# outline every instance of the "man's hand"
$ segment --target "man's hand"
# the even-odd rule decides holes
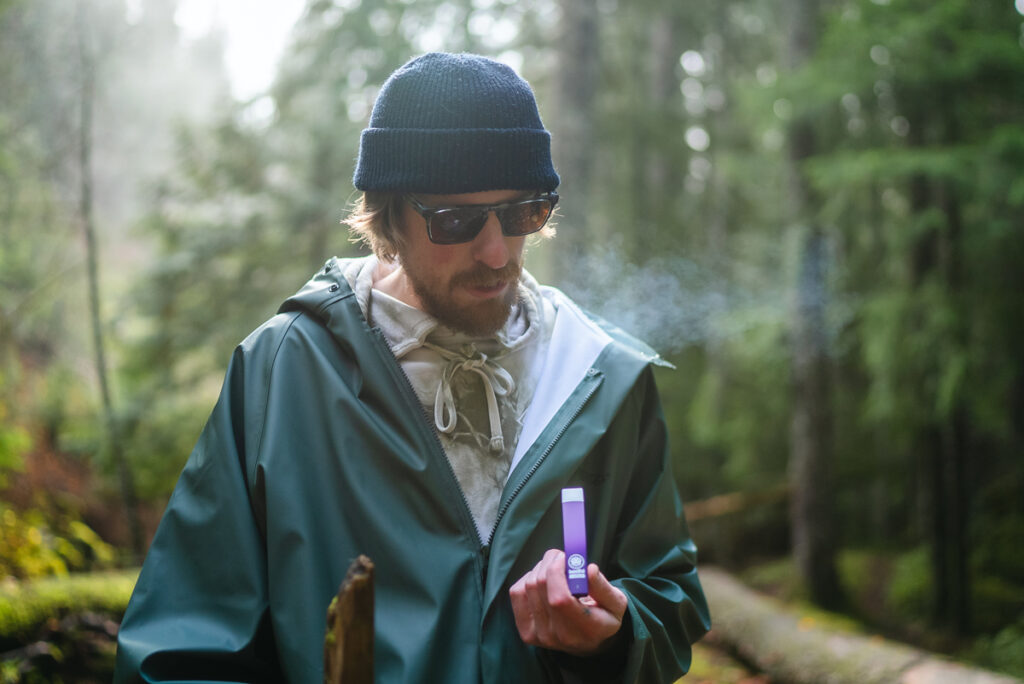
[[[611,584],[593,562],[587,567],[589,595],[578,599],[570,593],[565,573],[565,554],[562,550],[551,549],[546,552],[541,561],[510,588],[510,598],[518,631],[524,643],[581,656],[593,655],[599,652],[608,640],[618,632],[629,600],[623,592]]]

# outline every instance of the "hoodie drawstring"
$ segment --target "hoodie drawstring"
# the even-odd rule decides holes
[[[506,396],[515,389],[515,382],[508,372],[485,354],[474,351],[472,355],[459,354],[424,341],[424,345],[441,355],[447,362],[442,372],[440,382],[435,396],[434,415],[435,426],[442,433],[449,434],[454,431],[458,419],[451,383],[456,373],[464,370],[473,372],[480,377],[486,398],[490,430],[489,448],[493,452],[501,452],[504,446],[497,396]]]

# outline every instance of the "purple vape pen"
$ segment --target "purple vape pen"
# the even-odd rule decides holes
[[[566,574],[570,592],[576,597],[588,595],[586,529],[585,522],[584,493],[582,488],[565,488],[561,490],[564,549],[566,557]]]

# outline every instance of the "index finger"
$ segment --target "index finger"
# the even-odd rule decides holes
[[[546,570],[548,598],[548,604],[553,607],[560,608],[567,606],[575,606],[580,603],[570,592],[566,575],[566,558],[564,552],[559,550],[552,558]]]

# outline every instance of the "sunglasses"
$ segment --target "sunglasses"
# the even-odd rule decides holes
[[[450,245],[472,241],[480,233],[487,221],[490,213],[494,212],[499,221],[503,235],[510,237],[521,237],[540,231],[549,219],[559,199],[557,193],[549,192],[532,198],[511,202],[486,205],[426,206],[410,195],[404,198],[425,220],[429,239],[435,244]]]

